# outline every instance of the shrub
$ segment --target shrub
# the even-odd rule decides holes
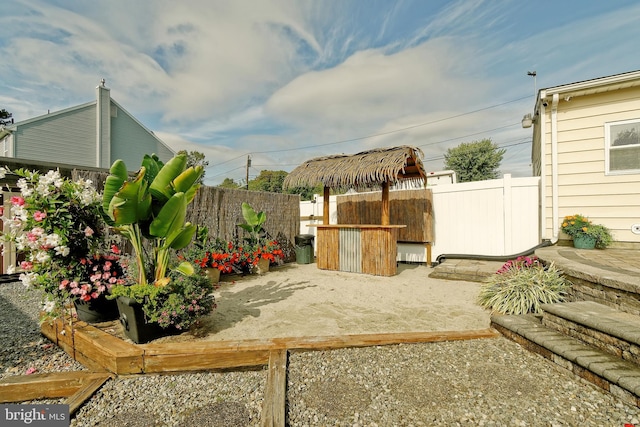
[[[490,309],[494,312],[505,314],[516,314],[539,313],[541,304],[562,302],[565,298],[570,285],[553,263],[546,267],[541,264],[536,257],[535,261],[528,262],[523,259],[508,262],[495,274],[490,277],[481,287],[477,302],[482,306]]]

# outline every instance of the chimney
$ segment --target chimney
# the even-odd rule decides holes
[[[96,89],[96,162],[95,166],[101,168],[110,168],[111,118],[110,110],[111,106],[110,89],[105,86],[106,81],[103,77]]]

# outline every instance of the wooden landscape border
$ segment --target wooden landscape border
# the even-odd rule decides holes
[[[170,342],[139,344],[127,342],[96,327],[81,321],[75,321],[71,324],[59,319],[49,323],[43,323],[41,330],[44,335],[59,346],[73,358],[91,369],[104,371],[119,375],[186,372],[212,370],[228,370],[263,366],[268,365],[271,351],[288,350],[327,350],[354,347],[361,347],[413,343],[421,343],[464,340],[496,337],[500,334],[492,328],[478,330],[434,332],[411,332],[326,336],[271,338],[234,341],[208,341]]]
[[[260,427],[284,427],[286,415],[286,383],[288,356],[290,350],[306,351],[401,344],[466,340],[497,337],[501,334],[493,328],[464,331],[390,333],[332,336],[272,338],[235,341],[208,341],[151,343],[138,345],[123,340],[99,328],[81,321],[71,321],[67,318],[41,324],[42,333],[80,363],[100,372],[67,372],[10,378],[0,381],[0,402],[4,392],[5,398],[25,400],[36,396],[24,391],[47,391],[47,396],[66,397],[72,415],[108,379],[116,375],[176,373],[180,372],[228,370],[269,366],[260,423]]]

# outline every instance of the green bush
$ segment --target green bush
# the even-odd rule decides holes
[[[541,304],[563,302],[571,284],[563,276],[553,263],[546,267],[537,262],[528,265],[509,261],[499,272],[493,275],[482,284],[478,299],[480,305],[497,313],[514,314],[539,313]]]

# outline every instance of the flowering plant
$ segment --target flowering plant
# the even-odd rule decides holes
[[[51,170],[44,174],[23,170],[12,171],[0,167],[0,179],[11,173],[19,177],[17,184],[21,195],[11,196],[11,211],[3,218],[5,231],[0,237],[4,252],[12,242],[18,252],[24,254],[25,259],[20,262],[20,280],[27,286],[43,290],[44,311],[54,317],[60,315],[65,302],[78,298],[85,300],[96,298],[106,290],[106,286],[92,284],[87,266],[95,261],[90,254],[98,254],[104,241],[105,224],[101,215],[100,198],[91,181],[81,179],[74,181],[61,175],[58,171]],[[11,274],[15,272],[15,266],[7,270]]]
[[[83,301],[87,302],[100,296],[110,290],[113,285],[123,285],[127,283],[126,270],[126,263],[120,258],[118,248],[114,245],[112,248],[112,253],[106,254],[94,254],[88,257],[80,258],[72,269],[74,274],[71,275],[71,279],[66,278],[61,281],[58,290],[65,291]]]
[[[494,312],[506,314],[515,314],[538,313],[542,304],[562,302],[568,294],[571,284],[553,264],[546,266],[541,263],[538,258],[534,257],[519,257],[504,264],[496,273],[487,278],[481,286],[477,301],[482,306],[490,309]]]
[[[534,255],[530,257],[526,256],[520,256],[513,260],[508,260],[495,274],[503,274],[513,270],[520,270],[526,268],[539,267],[543,267],[538,257]]]
[[[268,259],[271,265],[280,262],[284,258],[284,253],[279,243],[275,240],[269,240],[267,239],[260,242],[256,248],[257,255],[263,259]]]
[[[155,286],[147,284],[136,284],[128,286],[115,286],[112,291],[112,297],[125,296],[130,298],[141,304],[147,323],[154,322],[163,328],[173,327],[178,330],[186,330],[196,323],[200,317],[210,313],[216,306],[213,294],[213,285],[205,275],[198,273],[187,275],[181,273],[175,269],[171,269],[167,276],[170,280],[166,286]]]
[[[610,245],[613,241],[610,230],[606,227],[602,225],[592,223],[592,221],[580,214],[565,216],[561,225],[561,231],[573,238],[577,236],[584,236],[592,238],[595,242],[595,247],[598,248],[603,249]]]
[[[250,273],[257,265],[260,259],[267,259],[272,264],[279,263],[282,259],[284,254],[278,242],[274,240],[261,240],[258,244],[252,245],[248,243],[241,244],[216,238],[216,239],[197,244],[192,248],[181,255],[182,258],[192,262],[201,268],[217,268],[223,274],[236,273],[240,274],[245,273]]]

